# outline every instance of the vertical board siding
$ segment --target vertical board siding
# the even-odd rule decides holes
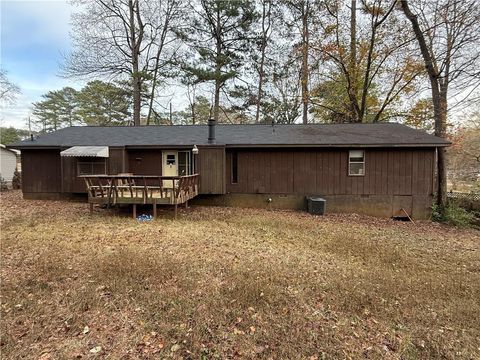
[[[24,193],[49,193],[62,192],[61,166],[60,150],[22,150],[21,156],[22,168],[22,189]]]
[[[127,172],[132,173],[136,175],[162,175],[162,150],[158,149],[144,149],[134,150],[132,149],[127,151],[128,161],[128,168]],[[118,164],[114,167],[118,169]],[[116,158],[120,157],[117,153]]]
[[[124,149],[122,148],[110,148],[109,150],[108,169],[108,174],[117,175],[115,174],[125,173],[126,171],[126,165],[124,162],[126,159],[127,155]]]
[[[78,177],[78,168],[77,164],[79,159],[75,157],[61,157],[62,169],[62,192],[67,193],[79,193],[86,192],[86,187],[85,183],[83,179]]]
[[[238,149],[238,184],[231,184],[231,153],[227,151],[227,192],[236,193],[308,194],[331,195],[432,195],[432,169],[434,158],[434,149],[366,149],[365,158],[365,176],[348,176],[348,150],[314,149],[302,150],[298,149],[286,150],[264,150]]]
[[[212,148],[202,147],[199,152],[197,159],[198,172],[200,175],[200,181],[199,194],[225,194],[225,178],[227,177],[229,183],[231,183],[231,173],[226,171],[225,166],[226,162],[225,153],[225,148],[213,147]],[[242,167],[249,171],[248,175],[255,177],[254,167],[250,166],[246,166],[245,159],[239,156],[239,169]],[[243,183],[247,178],[243,172],[238,175],[238,181]],[[254,179],[248,179],[248,183],[254,183]],[[231,158],[227,161],[231,164]]]

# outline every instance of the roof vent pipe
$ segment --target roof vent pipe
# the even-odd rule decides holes
[[[211,144],[215,144],[216,140],[215,135],[215,131],[216,123],[215,119],[209,119],[208,122],[208,143]]]

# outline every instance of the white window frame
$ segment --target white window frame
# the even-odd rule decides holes
[[[351,176],[365,176],[365,165],[366,155],[365,150],[362,150],[359,149],[355,150],[349,150],[348,159],[348,175]],[[351,164],[362,164],[362,170],[363,170],[361,174],[356,174],[351,172]],[[353,161],[350,159],[359,157],[359,156],[353,154],[357,153],[358,155],[358,152],[362,152],[363,161]]]

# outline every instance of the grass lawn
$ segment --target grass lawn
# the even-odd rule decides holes
[[[172,220],[170,212],[154,222],[143,223],[99,208],[89,217],[87,204],[22,200],[20,191],[1,194],[1,335],[0,348],[2,359],[26,358],[45,359],[92,358],[124,359],[167,358],[206,359],[222,358],[309,359],[365,358],[376,359],[480,359],[480,231],[462,230],[428,222],[409,223],[349,215],[312,216],[300,212],[204,207],[195,207],[181,211],[177,221]]]

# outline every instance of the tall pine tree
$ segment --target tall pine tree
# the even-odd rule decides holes
[[[253,24],[256,19],[257,15],[253,1],[248,0],[242,1],[200,0],[199,3],[194,3],[191,8],[194,15],[191,26],[183,35],[188,44],[194,53],[184,65],[185,71],[194,77],[196,83],[214,82],[214,93],[213,116],[218,122],[220,109],[220,93],[228,81],[237,78],[246,60],[245,58],[255,37],[251,30]]]

